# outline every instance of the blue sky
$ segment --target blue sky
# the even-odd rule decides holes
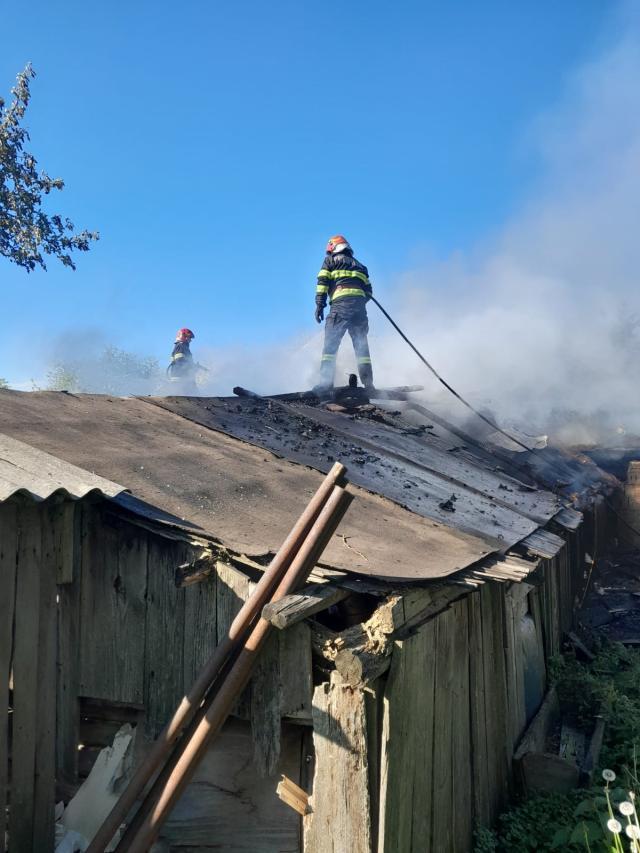
[[[379,294],[390,288],[398,275],[427,257],[445,257],[478,244],[517,210],[538,179],[542,163],[527,134],[535,118],[560,100],[573,70],[598,52],[614,23],[617,6],[599,0],[446,2],[350,2],[338,5],[300,2],[113,2],[102,4],[38,1],[31,3],[28,26],[17,4],[3,9],[4,46],[0,58],[0,88],[6,96],[17,72],[30,60],[37,72],[28,117],[32,151],[49,174],[64,177],[67,187],[51,201],[80,227],[100,230],[102,239],[89,254],[79,256],[75,274],[50,259],[48,272],[28,274],[0,259],[4,326],[0,349],[0,374],[16,382],[41,373],[48,350],[71,330],[165,360],[176,329],[186,324],[196,331],[198,345],[272,344],[298,331],[313,330],[313,289],[327,236],[337,231],[348,235],[359,257],[369,266]]]

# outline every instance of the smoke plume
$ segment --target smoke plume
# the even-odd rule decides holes
[[[539,429],[574,431],[573,440],[588,441],[602,428],[640,432],[637,377],[640,364],[640,92],[640,14],[629,11],[624,33],[605,54],[576,73],[556,111],[536,121],[529,134],[544,161],[545,175],[535,195],[490,244],[470,255],[461,255],[433,268],[406,272],[388,298],[390,312],[455,387],[479,404],[489,404],[499,417]],[[441,391],[402,341],[384,332],[375,342],[378,381],[387,382],[427,380],[432,397]]]

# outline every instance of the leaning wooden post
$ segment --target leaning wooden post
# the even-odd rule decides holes
[[[160,791],[152,790],[141,807],[146,814],[139,827],[135,823],[126,831],[115,853],[144,853],[149,849],[173,807],[185,788],[212,739],[220,730],[227,718],[237,697],[248,683],[259,652],[273,627],[261,617],[243,647],[216,695],[184,747],[169,776],[163,783]],[[336,486],[287,573],[274,594],[273,600],[277,600],[296,589],[305,581],[330,539],[351,502],[352,498],[343,488]]]
[[[342,481],[346,472],[345,466],[336,461],[285,540],[251,595],[243,605],[233,622],[227,635],[217,647],[201,671],[189,692],[182,700],[172,718],[161,733],[89,845],[86,853],[102,853],[135,804],[141,793],[168,756],[178,737],[192,721],[202,702],[225,662],[238,646],[289,567],[337,483]]]

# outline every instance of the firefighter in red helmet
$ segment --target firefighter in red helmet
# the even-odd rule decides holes
[[[195,337],[194,333],[188,328],[181,328],[177,333],[172,352],[170,363],[167,369],[167,375],[172,382],[180,383],[183,393],[195,393],[197,389],[195,379],[196,373],[200,366],[195,363],[190,348],[190,343]]]
[[[372,366],[368,343],[368,322],[366,304],[373,294],[367,268],[354,257],[350,244],[343,235],[335,235],[328,241],[325,258],[317,280],[315,317],[318,323],[322,322],[328,298],[331,308],[325,324],[325,336],[320,373],[320,388],[329,388],[333,386],[336,356],[343,336],[348,331],[352,340],[357,361],[358,372],[363,385],[369,389],[373,388]]]

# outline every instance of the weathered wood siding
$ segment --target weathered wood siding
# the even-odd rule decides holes
[[[25,501],[0,504],[0,704],[12,708],[12,745],[7,714],[0,715],[0,791],[10,796],[9,830],[12,850],[46,852],[53,849],[53,810],[58,782],[58,797],[69,793],[79,782],[78,753],[81,700],[94,700],[126,715],[138,708],[147,739],[158,734],[254,587],[250,579],[225,564],[200,583],[178,589],[174,576],[178,565],[193,559],[202,550],[183,540],[164,537],[125,518],[106,501],[60,502],[56,500],[37,505]],[[199,849],[219,849],[213,826],[230,835],[235,818],[237,843],[226,850],[252,850],[263,826],[268,829],[268,802],[273,806],[273,844],[264,850],[299,850],[300,820],[276,799],[274,773],[280,768],[296,781],[300,775],[303,729],[297,726],[281,737],[281,717],[310,724],[313,686],[309,626],[301,624],[286,632],[274,631],[269,647],[236,710],[248,720],[242,738],[237,734],[213,754],[229,763],[217,768],[215,784],[203,781],[188,793],[189,808],[213,810],[200,829],[184,830],[184,842]],[[239,774],[247,777],[235,794],[231,781],[227,801],[207,792],[209,783],[219,791]],[[178,848],[183,827],[178,816],[169,837]],[[4,853],[5,804],[0,809],[0,853]],[[251,775],[256,776],[249,799],[243,794]],[[229,752],[232,744],[242,748],[232,762]],[[227,806],[236,797],[235,809]]]
[[[426,624],[415,637],[396,645],[385,691],[385,720],[381,747],[384,767],[381,795],[379,853],[463,853],[473,848],[472,832],[476,825],[490,825],[507,802],[513,786],[511,760],[514,748],[544,696],[547,658],[559,650],[562,634],[571,626],[573,601],[580,574],[575,542],[539,568],[540,585],[487,583]]]
[[[394,642],[389,671],[365,687],[347,687],[336,674],[313,689],[310,630],[305,622],[273,635],[252,681],[235,710],[246,721],[232,726],[168,826],[167,841],[173,851],[218,849],[222,837],[228,850],[253,850],[264,829],[265,851],[302,850],[299,818],[275,801],[276,772],[281,769],[297,782],[310,752],[302,727],[281,730],[284,717],[314,727],[313,813],[305,819],[305,853],[392,853],[462,853],[471,849],[473,826],[492,823],[512,789],[511,757],[513,749],[543,695],[547,659],[559,650],[562,634],[571,624],[574,601],[585,581],[584,551],[594,554],[604,535],[602,516],[566,538],[567,545],[554,559],[542,562],[529,584],[485,583],[456,601],[440,594],[442,611],[420,609],[424,591],[414,590],[400,600],[405,618],[415,618],[410,632]],[[198,555],[186,541],[162,537],[116,513],[106,502],[32,505],[9,503],[0,508],[0,699],[9,705],[9,676],[13,671],[13,765],[9,830],[21,849],[48,853],[52,837],[55,782],[76,784],[80,697],[141,709],[148,738],[157,734],[254,587],[246,575],[223,563],[205,580],[184,588],[175,587],[175,568]],[[0,719],[0,791],[7,788],[9,761],[7,718]]]
[[[266,781],[256,773],[253,758],[253,740],[248,722],[229,718],[218,738],[210,747],[185,792],[173,811],[162,832],[162,838],[171,853],[205,853],[209,851],[229,851],[236,853],[296,853],[301,849],[300,816],[277,798],[275,792],[281,773],[299,784],[302,753],[303,728],[293,725],[283,725],[280,756],[273,773]]]
[[[53,850],[54,836],[56,663],[56,579],[64,560],[59,533],[60,511],[56,503],[35,505],[23,500],[0,505],[0,706],[3,712],[0,716],[0,851],[5,851],[6,810],[7,798],[11,805],[8,824],[8,850],[43,853]],[[12,710],[10,728],[7,712],[8,707]]]
[[[327,696],[318,687],[314,700],[314,739],[316,746],[316,771],[313,786],[314,813],[307,818],[305,853],[334,853],[363,848],[363,830],[371,836],[371,850],[380,853],[464,853],[473,849],[473,829],[493,822],[513,791],[512,756],[517,742],[544,697],[547,659],[559,650],[563,632],[571,627],[574,599],[583,581],[584,546],[579,533],[566,533],[566,545],[554,559],[543,561],[529,583],[485,583],[420,625],[412,636],[394,644],[389,674],[361,690],[342,688],[342,703],[332,705],[333,724],[323,722]],[[341,775],[336,750],[345,742],[341,717],[369,734],[367,757],[369,780],[368,797],[361,788],[353,754],[340,759],[355,777],[351,788]],[[429,603],[428,592],[415,592],[402,600],[406,616]],[[339,832],[330,833],[327,813],[340,814]],[[332,682],[328,696],[335,696],[336,687]]]

